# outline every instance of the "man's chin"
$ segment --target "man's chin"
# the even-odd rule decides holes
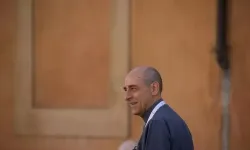
[[[135,115],[140,116],[140,112],[135,110],[132,110],[132,114]]]

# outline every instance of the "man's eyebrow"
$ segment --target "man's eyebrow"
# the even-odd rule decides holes
[[[123,88],[124,90],[128,88],[135,87],[137,86],[135,85],[127,85],[129,86],[124,86]]]
[[[128,85],[128,88],[137,87],[137,85]]]

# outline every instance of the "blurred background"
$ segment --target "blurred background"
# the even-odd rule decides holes
[[[0,0],[0,150],[116,150],[124,141],[129,140],[137,141],[140,136],[143,123],[139,117],[132,116],[123,98],[122,86],[124,78],[129,69],[139,65],[148,65],[156,67],[162,75],[164,84],[163,97],[183,118],[188,124],[193,135],[195,150],[221,150],[224,142],[222,131],[226,127],[223,122],[222,89],[223,72],[217,63],[215,50],[217,45],[217,0],[70,0]],[[229,125],[229,130],[225,132],[230,150],[250,150],[250,91],[250,59],[247,60],[250,55],[250,8],[250,0],[231,0],[227,15],[227,42],[230,52],[230,80],[231,84],[229,94],[230,102],[228,106],[230,121],[225,125]]]

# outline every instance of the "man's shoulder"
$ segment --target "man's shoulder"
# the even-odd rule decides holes
[[[149,121],[150,126],[157,127],[155,128],[160,127],[164,127],[164,126],[169,129],[174,124],[181,124],[185,123],[183,119],[168,105],[167,104],[163,106],[154,114],[153,118]]]
[[[144,135],[151,136],[147,138],[153,139],[157,138],[170,139],[172,147],[180,147],[188,149],[193,150],[193,146],[192,135],[187,125],[183,119],[168,105],[167,104],[163,106],[155,113],[155,114],[153,118],[149,121],[144,132]]]
[[[190,132],[187,124],[183,118],[174,110],[168,105],[166,104],[158,110],[152,120],[152,122],[158,122],[158,125],[160,121],[158,120],[161,120],[161,122],[164,122],[168,129],[172,131],[179,132]]]
[[[157,120],[164,120],[166,121],[171,120],[173,119],[177,121],[179,120],[179,121],[183,120],[179,114],[167,104],[166,104],[163,106],[156,112],[155,117],[154,119]]]

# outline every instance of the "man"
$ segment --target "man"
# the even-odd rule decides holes
[[[165,102],[162,98],[161,95],[163,87],[161,75],[159,73],[155,68],[149,67],[137,67],[128,73],[125,79],[125,83],[124,90],[126,94],[126,98],[125,98],[129,105],[133,114],[139,116],[143,119],[145,123],[144,127],[143,132],[137,146],[133,150],[193,150],[194,148],[191,134],[186,124],[182,118],[172,109]]]

